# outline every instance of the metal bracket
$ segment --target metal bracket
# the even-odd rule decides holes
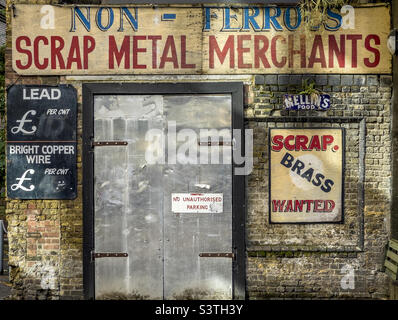
[[[123,146],[128,145],[128,142],[126,141],[92,141],[91,144],[92,147],[105,146]]]
[[[201,253],[200,252],[199,257],[207,257],[224,258],[230,258],[234,259],[235,258],[235,254],[233,253]]]
[[[108,258],[106,257],[119,258],[128,257],[128,253],[98,253],[92,252],[91,254],[92,260],[99,258]]]
[[[233,142],[231,141],[214,141],[208,140],[210,141],[205,141],[203,142],[199,141],[198,144],[200,146],[232,146],[233,144]]]

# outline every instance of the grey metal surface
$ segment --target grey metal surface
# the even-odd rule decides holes
[[[158,129],[166,142],[170,130],[191,129],[197,132],[201,129],[222,129],[226,139],[231,139],[231,99],[229,95],[225,96],[194,95],[190,96],[156,96],[121,95],[117,96],[95,96],[94,109],[95,114],[94,131],[94,141],[128,141],[128,146],[95,146],[95,252],[127,252],[129,257],[95,259],[95,294],[97,299],[189,299],[193,298],[216,299],[232,299],[232,258],[199,257],[200,252],[232,252],[232,169],[230,164],[179,164],[169,151],[180,148],[183,141],[175,145],[170,141],[166,149],[166,158],[177,164],[150,164],[145,162],[145,152],[151,147],[144,139],[148,129]],[[224,193],[223,213],[181,214],[171,212],[171,195],[175,192],[187,193],[194,192]],[[231,146],[199,146],[206,156],[210,156],[213,149],[213,158],[224,156],[224,162],[230,163]],[[194,161],[195,155],[186,155],[185,160]],[[207,140],[209,136],[206,132],[202,138]]]
[[[217,164],[201,164],[185,165],[178,164],[167,166],[167,171],[164,176],[164,234],[165,238],[164,261],[164,299],[232,299],[232,261],[227,258],[223,259],[199,257],[200,252],[232,252],[232,207],[231,190],[232,186],[231,165]],[[227,129],[231,140],[231,100],[229,96],[164,96],[164,108],[168,121],[175,121],[178,130],[183,129],[191,129],[198,133],[200,129]],[[171,208],[171,193],[207,193],[222,193],[224,197],[223,213],[172,213]],[[212,153],[221,159],[223,153],[231,155],[231,146],[201,146],[197,150],[210,157]],[[203,134],[201,139],[207,140],[208,136]],[[178,149],[183,142],[178,142],[176,148]]]
[[[158,97],[128,96],[97,96],[94,103],[95,115],[94,129],[95,141],[110,141],[119,140],[128,141],[128,146],[95,147],[95,252],[128,252],[128,258],[104,258],[95,261],[96,272],[96,299],[140,299],[145,298],[156,299],[162,297],[163,284],[162,245],[162,226],[161,167],[157,165],[145,165],[145,133],[149,127],[161,128],[164,123],[155,117],[161,114],[161,105]]]

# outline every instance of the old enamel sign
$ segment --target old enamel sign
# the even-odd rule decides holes
[[[173,193],[171,201],[172,205],[172,212],[177,213],[219,213],[223,212],[223,193],[217,193],[215,194],[211,193]]]
[[[330,96],[325,94],[319,95],[307,95],[301,94],[297,95],[287,94],[284,97],[284,105],[286,110],[315,110],[319,111],[328,110],[330,107]]]
[[[344,128],[278,129],[270,129],[269,135],[270,155],[270,177],[269,206],[271,223],[309,223],[332,222],[341,222],[343,215],[343,166],[344,144]]]

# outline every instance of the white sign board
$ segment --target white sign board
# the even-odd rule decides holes
[[[343,218],[344,193],[343,189],[344,181],[344,128],[272,128],[269,135],[270,157],[270,195],[269,199],[270,209],[270,222],[275,223],[321,223],[325,222],[340,223]]]
[[[390,29],[390,6],[355,7],[349,14],[336,9],[327,10],[324,21],[315,30],[307,32],[305,18],[298,7],[285,7],[261,5],[236,7],[223,6],[186,7],[169,5],[165,7],[134,6],[134,1],[123,1],[127,6],[96,6],[82,5],[60,6],[25,4],[16,1],[11,15],[12,31],[12,67],[19,75],[156,74],[306,74],[310,73],[321,74],[333,73],[358,74],[391,74],[392,57],[386,45]]]
[[[172,212],[177,213],[221,213],[223,210],[223,193],[174,193],[173,192],[171,201],[172,205]]]

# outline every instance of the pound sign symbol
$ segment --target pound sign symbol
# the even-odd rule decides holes
[[[32,175],[36,172],[32,169],[29,169],[25,171],[21,178],[16,178],[16,180],[20,182],[17,183],[12,185],[11,188],[12,191],[17,191],[15,190],[21,189],[24,191],[31,191],[35,189],[35,187],[34,185],[30,185],[29,188],[27,188],[22,185],[25,180],[29,181],[33,179],[29,178],[25,178],[25,177],[27,174],[28,173]]]
[[[36,115],[36,111],[34,110],[28,110],[23,116],[21,120],[18,120],[15,122],[19,123],[19,126],[16,126],[11,129],[11,132],[14,134],[18,134],[16,133],[22,132],[26,134],[33,134],[36,130],[37,129],[36,126],[32,126],[32,131],[28,131],[24,129],[23,128],[24,124],[28,122],[32,122],[32,120],[30,120],[26,119],[29,114]]]

